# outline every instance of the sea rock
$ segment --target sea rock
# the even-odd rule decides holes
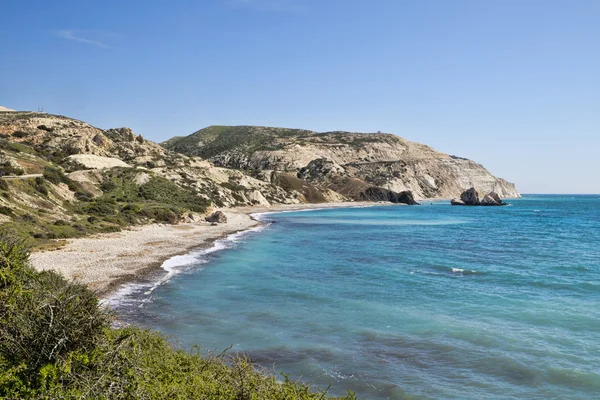
[[[498,195],[494,192],[489,192],[491,193],[486,194],[482,200],[480,205],[491,206],[501,206],[506,205]]]
[[[451,202],[452,205],[469,205],[492,206],[498,206],[507,205],[502,200],[498,194],[492,191],[487,194],[480,200],[478,193],[476,189],[472,187],[462,193],[460,199],[452,199]]]
[[[388,201],[394,203],[401,203],[411,205],[417,205],[420,204],[416,202],[413,195],[410,191],[395,192],[384,188],[378,187],[369,187],[360,193],[359,199],[363,201]]]
[[[503,202],[499,195],[495,192],[493,191],[488,193],[488,196],[492,197],[497,203],[502,204],[503,204]]]
[[[500,206],[501,204],[502,203],[498,203],[493,197],[488,194],[486,194],[482,200],[481,199],[480,205],[485,206]]]
[[[208,222],[215,223],[227,223],[227,218],[225,214],[221,211],[217,211],[204,219]]]
[[[403,191],[398,193],[394,192],[390,192],[392,193],[390,201],[394,203],[401,203],[411,205],[418,205],[419,203],[415,200],[413,195],[411,191]]]
[[[461,201],[465,203],[465,205],[478,205],[480,204],[479,195],[477,191],[474,187],[471,187],[471,188],[463,192],[460,197]]]

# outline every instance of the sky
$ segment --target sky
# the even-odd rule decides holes
[[[598,0],[207,0],[185,1],[2,0],[0,34],[0,105],[19,110],[35,110],[42,105],[47,112],[79,119],[104,129],[127,126],[147,138],[159,142],[212,125],[264,125],[325,131],[388,132],[431,146],[443,152],[476,160],[496,175],[515,183],[522,193],[600,193],[600,5]]]

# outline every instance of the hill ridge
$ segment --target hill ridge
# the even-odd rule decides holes
[[[513,184],[494,176],[479,163],[462,157],[449,155],[438,151],[427,145],[411,141],[391,133],[368,133],[341,131],[318,132],[302,129],[244,125],[231,126],[219,125],[201,129],[185,137],[177,137],[161,143],[165,148],[184,154],[203,157],[219,166],[242,170],[281,171],[297,174],[303,169],[316,167],[313,162],[330,162],[337,166],[334,176],[338,182],[343,177],[362,180],[367,185],[373,185],[397,192],[410,190],[419,198],[445,198],[456,197],[465,189],[474,186],[484,191],[495,191],[504,197],[520,197],[519,193]],[[316,179],[313,173],[311,183],[336,191],[346,191],[338,184],[323,176]]]

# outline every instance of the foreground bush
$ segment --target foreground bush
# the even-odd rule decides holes
[[[273,375],[256,369],[248,359],[241,357],[216,356],[208,354],[201,356],[199,348],[190,353],[173,349],[166,339],[158,333],[136,328],[110,329],[111,317],[99,307],[96,297],[84,286],[68,282],[54,272],[36,272],[28,264],[29,253],[27,247],[4,233],[0,233],[0,398],[19,399],[219,399],[225,400],[278,399],[325,399],[325,393],[313,393],[308,386],[287,380],[279,383]],[[354,399],[352,394],[345,399]]]

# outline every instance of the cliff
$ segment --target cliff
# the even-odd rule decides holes
[[[198,131],[186,137],[176,137],[161,144],[167,149],[191,156],[200,156],[219,166],[247,171],[253,175],[268,176],[279,173],[293,174],[318,188],[332,190],[346,197],[355,198],[366,187],[379,187],[395,192],[411,191],[418,199],[458,197],[467,188],[474,187],[483,192],[494,191],[502,197],[520,197],[515,185],[493,175],[481,165],[471,160],[442,153],[420,143],[412,142],[391,134],[372,133],[330,132],[320,133],[304,130],[250,126],[213,126]]]

